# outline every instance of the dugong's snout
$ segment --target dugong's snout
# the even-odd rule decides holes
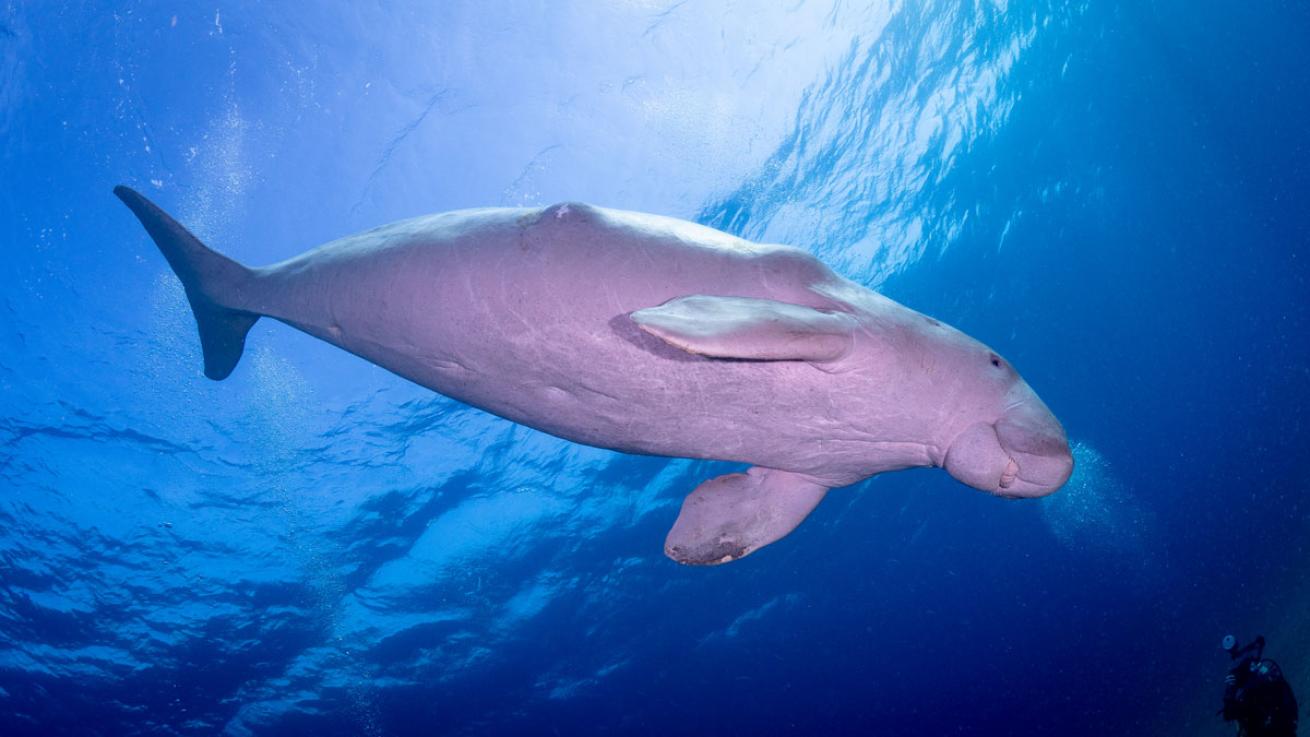
[[[1026,405],[1006,413],[995,425],[996,435],[1001,446],[1016,466],[1013,481],[998,492],[1007,496],[1038,497],[1052,493],[1064,485],[1072,473],[1073,459],[1066,435],[1058,420],[1037,400],[1037,407]]]
[[[1063,486],[1072,473],[1073,459],[1064,430],[1056,418],[1035,395],[1024,401],[1011,405],[999,419],[992,423],[980,422],[965,429],[950,445],[943,466],[956,479],[976,488],[1009,498],[1027,498],[1048,495]]]

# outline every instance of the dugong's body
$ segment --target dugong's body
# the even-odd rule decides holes
[[[880,472],[919,466],[942,466],[967,484],[1006,496],[1038,496],[1062,486],[1073,465],[1059,422],[1015,371],[988,348],[955,330],[840,277],[801,249],[752,243],[687,221],[569,203],[542,209],[482,209],[445,213],[398,222],[333,242],[271,267],[250,270],[209,250],[147,199],[122,186],[115,191],[142,221],[185,285],[199,325],[208,377],[223,379],[236,367],[248,329],[260,315],[274,317],[445,395],[569,440],[626,452],[746,462],[755,468],[705,482],[688,498],[666,544],[666,553],[684,563],[718,563],[739,558],[783,536],[803,520],[829,488],[849,485]]]

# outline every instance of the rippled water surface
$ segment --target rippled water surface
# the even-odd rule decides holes
[[[0,3],[0,733],[18,735],[1005,734],[1231,734],[1214,716],[1225,668],[1219,637],[1263,633],[1297,689],[1310,695],[1306,465],[1310,462],[1310,267],[1306,10],[1298,3],[983,1],[777,3],[628,0],[624,2]],[[1079,465],[1067,488],[1046,500],[1008,503],[969,490],[937,470],[890,474],[833,494],[795,534],[739,563],[712,569],[680,568],[660,548],[685,493],[735,465],[628,456],[571,444],[435,395],[273,321],[258,324],[239,370],[224,383],[206,381],[183,288],[110,189],[120,182],[142,189],[213,246],[249,264],[272,263],[347,233],[430,211],[576,200],[688,218],[753,239],[803,246],[849,277],[977,336],[1009,357],[1067,426]]]

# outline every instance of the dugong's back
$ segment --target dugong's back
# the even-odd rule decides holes
[[[834,301],[809,288],[837,278],[823,264],[796,248],[755,244],[685,221],[569,203],[541,209],[492,209],[454,212],[401,222],[327,245],[266,270],[267,300],[260,310],[347,349],[427,387],[508,418],[577,441],[626,451],[745,460],[740,449],[758,446],[760,396],[771,396],[775,411],[814,406],[814,387],[802,377],[815,369],[805,364],[713,361],[680,351],[638,330],[627,315],[691,294],[765,298],[831,310]],[[786,427],[766,430],[781,441],[792,434]]]

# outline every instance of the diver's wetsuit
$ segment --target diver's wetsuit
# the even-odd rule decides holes
[[[1232,657],[1241,659],[1230,671],[1230,678],[1224,694],[1222,716],[1227,721],[1237,721],[1239,737],[1295,737],[1298,718],[1298,704],[1277,663],[1262,657],[1264,641],[1261,637],[1248,646],[1232,651]]]

